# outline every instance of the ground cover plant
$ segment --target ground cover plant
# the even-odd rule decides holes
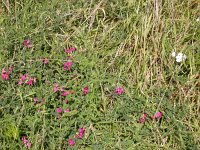
[[[186,1],[178,0],[101,0],[92,1],[82,0],[78,1],[72,0],[40,0],[1,0],[0,5],[0,69],[1,73],[0,84],[0,149],[57,149],[71,149],[88,150],[95,149],[116,150],[165,149],[196,150],[200,149],[200,94],[199,90],[200,86],[200,5],[198,0],[190,0]]]

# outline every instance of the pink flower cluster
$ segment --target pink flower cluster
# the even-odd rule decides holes
[[[125,90],[121,87],[116,87],[115,92],[117,95],[121,95],[124,91]]]
[[[71,65],[72,67],[73,63],[72,61],[67,61],[69,62],[64,62],[64,70],[69,70],[67,71],[71,70]]]
[[[84,96],[85,95],[89,92],[89,89],[87,85],[86,87],[84,87],[82,92]]]
[[[32,46],[32,45],[29,39],[23,41],[23,45],[28,48],[31,48]]]
[[[31,143],[24,135],[22,138],[23,145],[24,144],[27,149],[30,149],[32,144]]]
[[[70,146],[74,146],[75,145],[75,141],[72,139],[68,139],[68,143]]]
[[[81,129],[80,127],[78,134],[74,136],[76,137],[74,138],[82,139],[84,135],[85,131],[86,130],[82,127]],[[68,143],[70,146],[74,146],[75,145],[75,141],[74,140],[70,138],[69,140],[68,138]]]
[[[60,91],[61,92],[61,96],[65,97],[70,94],[73,92],[68,91],[64,91],[64,90],[61,86],[60,88],[58,84],[54,84],[54,89],[53,87],[54,92]]]
[[[69,54],[70,53],[76,50],[76,48],[74,47],[70,47],[72,48],[65,49],[65,52]]]
[[[82,139],[84,135],[85,131],[85,129],[84,128],[80,128],[78,134],[77,133],[76,137]]]
[[[156,112],[155,115],[154,115],[150,118],[154,119],[158,119],[162,118],[162,112]]]
[[[8,72],[7,70],[6,72],[5,68],[2,68],[1,74],[2,80],[8,80],[9,79],[10,71],[12,71],[12,67],[10,67]]]
[[[28,85],[32,86],[35,81],[35,78],[29,77],[28,78],[28,74],[23,74],[25,75],[21,75],[19,80],[21,80],[17,83],[20,85],[24,83],[26,83]]]
[[[62,111],[63,111],[61,107],[57,108],[56,111],[59,119],[61,117]],[[67,113],[71,111],[69,109],[65,109],[64,112]]]
[[[62,112],[62,107],[61,109],[60,107],[56,109],[56,112],[59,114],[63,113]]]
[[[139,120],[140,123],[144,123],[145,122],[147,118],[147,114],[145,113],[143,113]]]
[[[49,63],[49,59],[45,58],[40,59],[42,60],[44,64],[48,64]]]
[[[157,112],[152,116],[150,117],[153,119],[161,119],[162,117],[162,112]],[[139,120],[140,123],[145,123],[146,120],[148,116],[146,113],[143,113]]]

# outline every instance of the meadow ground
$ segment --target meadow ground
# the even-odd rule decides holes
[[[1,0],[0,5],[0,68],[1,72],[0,85],[0,150],[34,149],[57,150],[61,149],[96,150],[155,150],[160,149],[165,150],[196,150],[200,149],[200,59],[200,4],[198,0],[112,0],[34,0]]]

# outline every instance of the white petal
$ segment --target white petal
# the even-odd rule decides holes
[[[185,60],[187,58],[185,54],[183,56],[183,60]]]
[[[175,57],[176,56],[176,52],[174,50],[171,54],[172,57]]]
[[[182,53],[178,53],[177,55],[178,57],[182,57],[184,55]]]

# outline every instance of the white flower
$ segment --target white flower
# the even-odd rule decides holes
[[[171,56],[174,57],[176,56],[176,52],[174,51],[172,51]]]
[[[179,62],[181,62],[185,60],[186,59],[186,55],[181,53],[178,53],[176,57],[176,61]]]
[[[199,17],[195,20],[198,22],[200,22],[200,17]]]

